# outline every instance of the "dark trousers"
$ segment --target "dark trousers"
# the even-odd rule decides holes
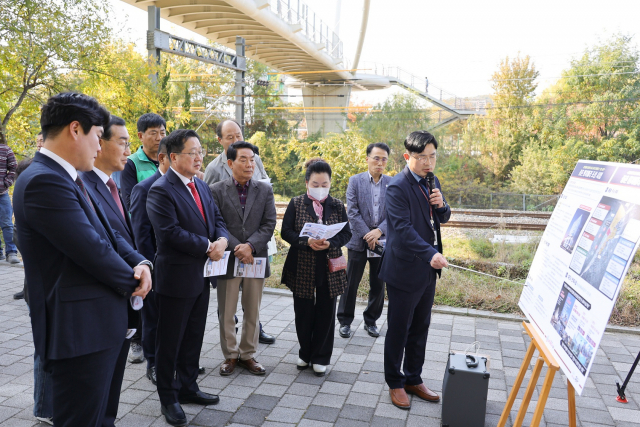
[[[56,360],[49,360],[47,368],[51,371],[53,398],[53,420],[56,427],[112,427],[117,409],[129,342],[123,338],[123,345],[111,348],[94,353],[73,358]],[[107,414],[114,414],[109,424]],[[120,360],[124,354],[124,361]]]
[[[402,388],[406,385],[418,385],[422,383],[421,373],[425,357],[425,352],[432,307],[434,299],[436,283],[435,278],[435,271],[431,269],[428,285],[415,292],[405,292],[395,287],[391,283],[387,283],[388,305],[388,316],[384,352],[384,359],[385,381],[391,389]],[[402,357],[404,356],[404,365],[401,370]]]
[[[348,287],[345,293],[340,298],[337,315],[338,320],[341,325],[349,325],[353,322],[358,288],[364,272],[368,260],[369,263],[369,282],[370,288],[367,307],[363,314],[365,324],[371,326],[375,326],[382,313],[384,305],[384,282],[378,278],[378,272],[381,258],[367,258],[367,251],[356,251],[349,249],[348,254],[347,275]]]
[[[307,299],[294,296],[294,306],[296,330],[300,346],[299,357],[307,363],[323,365],[329,365],[333,349],[336,307],[336,297],[332,298],[329,296],[328,285],[326,284],[316,290],[316,299]]]
[[[156,339],[158,322],[158,317],[157,294],[153,291],[148,293],[144,301],[143,309],[141,309],[142,329],[142,342],[143,352],[147,362],[147,369],[155,366]]]
[[[203,292],[196,298],[177,298],[156,294],[158,309],[158,323],[156,341],[156,369],[158,394],[162,405],[178,403],[178,397],[195,394],[199,389],[196,382],[198,375],[199,361],[206,324],[206,319],[209,302],[210,288],[208,282],[203,287]]]

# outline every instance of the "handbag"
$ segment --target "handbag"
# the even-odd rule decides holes
[[[337,258],[328,258],[328,268],[330,273],[333,273],[342,270],[346,269],[347,265],[347,262],[345,256],[341,256]]]

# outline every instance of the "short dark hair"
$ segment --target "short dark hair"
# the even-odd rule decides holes
[[[20,175],[27,167],[31,165],[33,158],[26,158],[18,162],[15,173],[16,173],[16,180]]]
[[[311,174],[316,173],[327,173],[331,180],[332,171],[330,166],[323,158],[317,157],[308,160],[305,164],[306,171],[305,174],[305,181],[309,181]]]
[[[167,154],[167,142],[168,136],[166,136],[161,139],[161,140],[158,147],[158,154],[163,153],[163,154]]]
[[[36,136],[42,135],[43,132],[41,131],[39,132],[38,133]]]
[[[233,161],[235,161],[237,157],[237,151],[240,149],[249,149],[253,151],[254,145],[250,143],[243,141],[237,141],[232,144],[229,147],[227,151],[227,158]]]
[[[104,131],[102,136],[101,139],[106,140],[110,140],[112,136],[112,126],[126,126],[126,125],[125,121],[121,118],[117,116],[111,114],[110,119],[108,124],[104,129]]]
[[[180,153],[184,148],[186,142],[188,138],[195,137],[199,139],[199,137],[196,131],[188,129],[177,129],[172,132],[167,136],[161,140],[161,142],[166,140],[165,144],[166,146],[168,156],[173,153]]]
[[[438,147],[438,143],[435,137],[430,133],[426,131],[414,131],[405,139],[404,144],[406,150],[411,153],[422,153],[428,144],[432,144],[436,150]]]
[[[138,119],[137,124],[137,128],[138,132],[144,133],[148,128],[153,128],[162,126],[166,128],[166,122],[163,117],[157,114],[153,113],[145,113]]]
[[[79,122],[84,133],[87,134],[93,126],[99,126],[106,127],[109,121],[109,112],[92,97],[80,93],[66,92],[52,96],[48,99],[47,103],[43,105],[40,120],[42,132],[44,139],[56,137],[66,126],[75,121]]]
[[[389,156],[390,152],[390,148],[387,144],[380,142],[377,143],[372,143],[367,146],[367,148],[366,153],[368,157],[373,149],[374,148],[378,148],[386,151]]]
[[[222,120],[216,127],[216,133],[217,137],[221,139],[222,137],[222,128],[225,123],[230,121],[236,124],[242,131],[242,127],[236,120],[232,119],[224,119],[226,120]]]
[[[255,154],[255,155],[259,156],[260,154],[260,150],[258,146],[252,144],[252,149]]]

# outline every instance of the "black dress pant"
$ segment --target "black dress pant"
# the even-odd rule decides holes
[[[49,360],[46,368],[51,371],[53,398],[53,419],[55,427],[113,427],[118,407],[120,392],[129,345],[129,341],[123,338],[123,344],[112,348],[85,355],[67,359]]]
[[[155,367],[156,337],[157,333],[158,319],[157,294],[155,291],[150,291],[147,295],[144,301],[144,304],[141,310],[142,326],[142,342],[143,352],[147,362],[147,368]]]
[[[156,341],[156,369],[158,394],[162,405],[178,403],[178,396],[194,395],[199,389],[197,382],[200,355],[206,323],[210,292],[210,285],[203,280],[203,292],[195,298],[176,298],[158,294],[156,296],[158,307],[158,323]]]
[[[334,341],[335,318],[336,310],[336,297],[332,298],[329,296],[328,283],[316,289],[316,295],[315,299],[310,299],[300,298],[294,295],[294,306],[296,330],[300,346],[299,357],[307,363],[323,365],[329,365],[332,353]]]
[[[421,374],[425,356],[426,344],[436,286],[435,270],[430,269],[430,276],[426,286],[421,286],[418,291],[406,292],[394,287],[392,283],[387,283],[388,305],[388,316],[384,352],[384,360],[385,380],[390,389],[403,388],[405,384],[410,385],[417,385],[422,384]],[[404,355],[404,365],[400,370],[403,357]]]
[[[347,275],[348,287],[345,293],[340,298],[337,316],[338,320],[341,325],[351,325],[354,319],[357,291],[365,269],[368,260],[369,263],[369,282],[370,288],[367,307],[363,314],[365,324],[371,326],[375,326],[382,313],[384,305],[384,282],[378,278],[378,273],[381,257],[371,258],[367,258],[367,251],[356,251],[349,249],[348,254]]]

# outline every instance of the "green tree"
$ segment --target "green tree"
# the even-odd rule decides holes
[[[70,71],[94,69],[104,53],[102,48],[110,40],[111,32],[105,22],[107,11],[107,0],[0,0],[0,85],[0,143],[24,141],[34,134],[30,125],[36,124],[38,107],[49,95],[70,88],[64,74]],[[13,123],[17,113],[25,113]]]

